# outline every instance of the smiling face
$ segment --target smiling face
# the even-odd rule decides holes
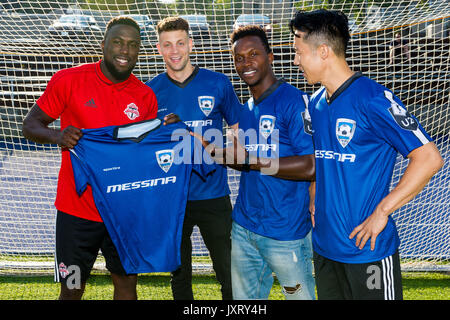
[[[120,82],[125,80],[129,77],[137,62],[140,46],[140,35],[136,28],[128,25],[121,24],[117,24],[111,27],[102,42],[102,46],[104,67],[101,68],[107,78],[114,82]]]
[[[305,41],[305,33],[297,30],[294,37],[294,51],[295,49],[294,65],[297,65],[310,86],[319,82],[320,82],[321,75],[323,68],[323,60],[318,52],[318,48],[312,42],[308,40]]]
[[[250,88],[258,86],[268,80],[272,80],[274,76],[272,70],[271,65],[274,58],[272,52],[268,53],[260,38],[257,36],[250,35],[252,36],[246,36],[236,41],[233,45],[232,50],[234,61],[236,71],[240,77]]]
[[[159,36],[159,40],[157,44],[158,51],[162,56],[167,68],[169,75],[172,71],[173,73],[185,71],[190,64],[190,58],[189,56],[192,50],[192,41],[185,30],[174,30],[172,31],[165,31],[161,32]]]

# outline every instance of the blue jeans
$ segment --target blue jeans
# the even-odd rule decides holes
[[[283,293],[288,300],[315,300],[315,282],[313,277],[311,233],[302,239],[290,241],[281,241],[262,236],[254,233],[233,222],[232,231],[231,270],[233,299],[237,300],[254,299],[267,299],[274,281],[272,274],[274,272],[282,288]]]

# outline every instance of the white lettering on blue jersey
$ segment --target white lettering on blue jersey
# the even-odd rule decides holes
[[[165,185],[169,183],[176,183],[176,176],[169,176],[171,177],[167,177],[151,179],[140,181],[131,182],[120,184],[107,186],[107,193],[113,192],[117,192],[126,191],[142,188],[152,187],[160,185]]]
[[[351,162],[355,162],[356,158],[356,154],[346,154],[340,153],[330,150],[315,150],[315,158],[322,159],[326,159],[335,160],[339,162],[347,162],[345,161]]]

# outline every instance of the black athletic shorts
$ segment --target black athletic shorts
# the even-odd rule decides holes
[[[326,258],[314,252],[314,261],[315,279],[317,290],[318,300],[403,300],[401,272],[399,255],[398,252],[393,255],[376,262],[357,264],[341,263]]]
[[[55,282],[65,282],[73,273],[80,272],[80,282],[85,282],[89,276],[100,249],[106,261],[106,268],[112,273],[120,275],[127,275],[123,267],[116,249],[106,229],[104,223],[84,219],[58,211],[56,222],[56,239],[55,262]]]

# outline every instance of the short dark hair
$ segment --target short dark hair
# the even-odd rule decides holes
[[[348,19],[343,12],[334,10],[319,9],[314,11],[297,11],[294,18],[290,21],[289,25],[291,32],[295,35],[296,30],[306,33],[305,40],[311,37],[317,37],[319,38],[332,48],[336,55],[345,56],[345,55],[350,38],[350,34],[348,24]]]
[[[184,19],[180,17],[176,16],[174,17],[169,17],[165,18],[158,23],[156,28],[159,36],[162,32],[171,31],[186,31],[189,35],[189,22]]]
[[[107,34],[112,27],[116,25],[127,25],[133,27],[137,30],[139,35],[140,35],[140,29],[139,25],[133,18],[126,16],[119,16],[112,18],[107,24],[104,36],[105,39],[107,35]]]
[[[248,36],[255,36],[259,37],[262,43],[265,48],[267,53],[271,53],[272,51],[270,47],[266,32],[260,26],[254,25],[245,25],[247,26],[242,26],[235,30],[233,32],[230,36],[230,40],[232,45],[237,41],[242,38]]]

